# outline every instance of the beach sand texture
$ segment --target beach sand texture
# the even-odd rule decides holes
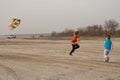
[[[0,80],[120,80],[120,40],[114,39],[116,40],[113,40],[114,47],[112,51],[111,49],[110,56],[110,63],[104,62],[103,51],[103,40],[82,40],[80,43],[80,48],[74,52],[73,56],[70,56],[69,53],[71,49],[71,45],[69,40],[36,40],[18,39],[1,39],[0,42]]]

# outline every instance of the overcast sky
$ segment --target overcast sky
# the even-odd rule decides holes
[[[119,11],[120,5],[120,0],[0,0],[0,35],[10,34],[13,33],[18,34],[41,33],[49,33],[53,31],[61,31],[67,28],[70,29],[76,29],[79,27],[85,27],[89,25],[100,24],[104,24],[105,20],[113,19],[117,21],[118,22],[120,22],[120,9]],[[13,18],[17,18],[21,19],[21,22],[20,26],[12,31],[11,32],[7,25],[10,25],[12,17]]]

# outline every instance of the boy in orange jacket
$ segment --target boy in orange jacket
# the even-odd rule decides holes
[[[79,33],[80,32],[76,31],[73,36],[71,41],[72,45],[72,49],[69,54],[70,55],[72,56],[72,53],[81,46],[78,45],[78,42],[80,41],[79,34]]]

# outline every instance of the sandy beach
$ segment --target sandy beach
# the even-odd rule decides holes
[[[71,49],[71,45],[69,40],[36,40],[18,39],[1,39],[0,42],[0,80],[120,80],[120,39],[114,39],[113,42],[113,50],[111,50],[110,55],[110,63],[104,62],[103,51],[103,41],[105,40],[82,40],[80,43],[80,48],[74,52],[73,56],[70,56],[69,53]]]

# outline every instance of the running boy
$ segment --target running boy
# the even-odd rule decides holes
[[[110,59],[108,55],[109,55],[110,51],[112,48],[112,40],[110,38],[112,37],[109,35],[107,35],[107,38],[104,42],[104,52],[105,62],[109,62],[109,58]]]
[[[76,50],[74,49],[78,49],[80,46],[79,47],[78,43],[80,40],[79,36],[79,32],[77,31],[76,31],[73,36],[71,41],[72,45],[72,49],[69,54],[70,55],[72,56],[72,53]]]

